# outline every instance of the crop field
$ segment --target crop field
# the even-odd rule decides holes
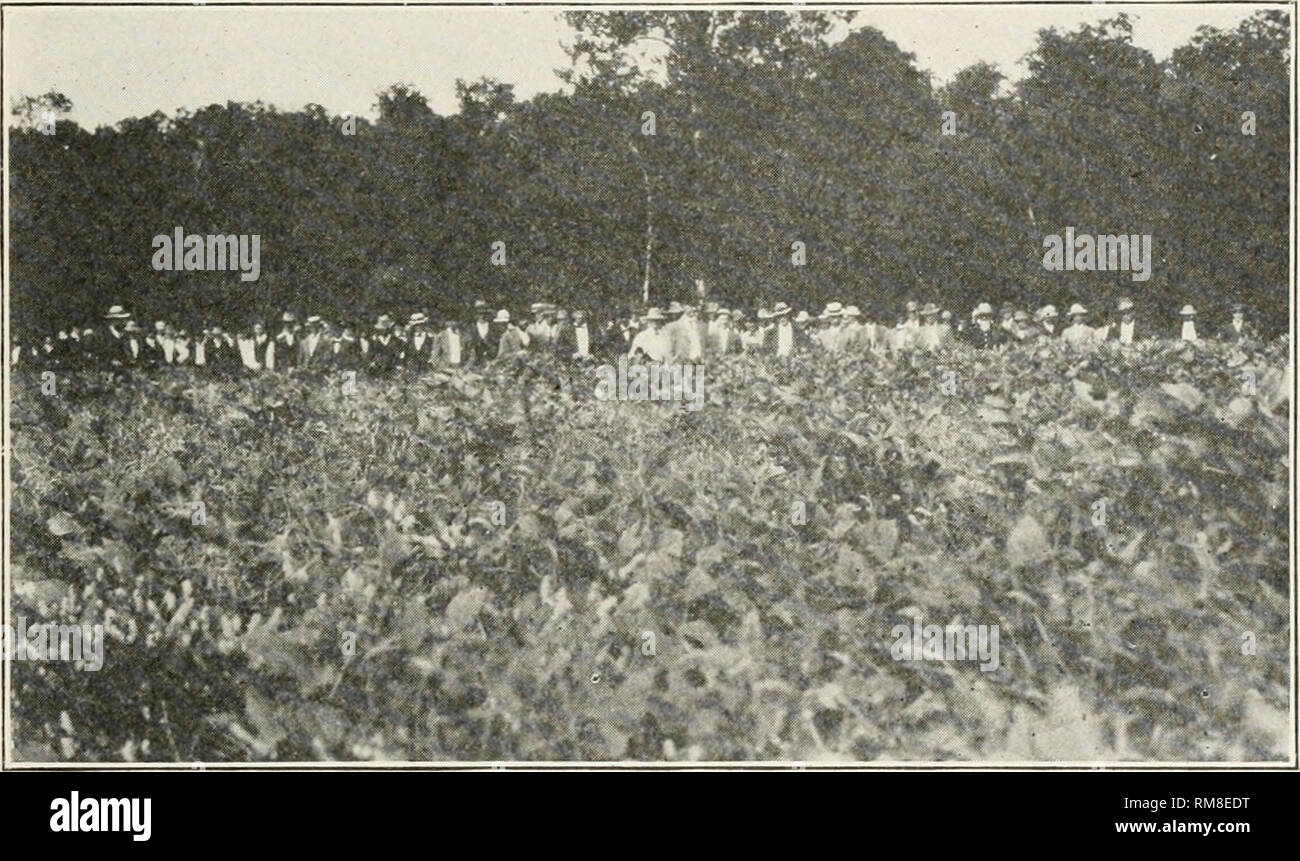
[[[1290,345],[1283,339],[1248,357],[1216,343],[1074,353],[1058,343],[1006,354],[959,350],[935,357],[814,356],[781,364],[743,356],[706,367],[703,404],[598,401],[594,370],[536,359],[474,371],[382,379],[274,374],[215,382],[180,367],[133,375],[61,374],[52,392],[33,371],[10,375],[9,615],[104,626],[104,666],[90,673],[69,662],[11,661],[14,754],[19,761],[579,760],[704,761],[1277,761],[1290,756]],[[914,622],[998,626],[1001,654],[994,669],[971,662],[897,660],[892,630]]]

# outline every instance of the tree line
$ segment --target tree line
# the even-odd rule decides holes
[[[981,301],[1024,305],[1083,301],[1099,308],[1130,295],[1148,315],[1173,318],[1185,302],[1213,315],[1242,300],[1264,332],[1286,331],[1288,312],[1290,18],[1268,9],[1228,31],[1203,28],[1162,63],[1134,43],[1126,14],[1067,33],[1040,31],[1023,79],[1007,89],[997,68],[977,63],[940,87],[883,33],[867,26],[838,39],[852,12],[574,12],[564,90],[519,101],[509,82],[458,81],[459,112],[442,117],[410,84],[394,84],[378,95],[377,119],[334,115],[318,104],[287,112],[262,103],[233,103],[127,119],[91,132],[64,118],[71,101],[58,91],[15,101],[10,129],[11,320],[42,332],[100,315],[109,302],[189,327],[269,318],[284,308],[356,321],[414,308],[440,315],[461,313],[476,299],[511,308],[542,300],[606,311],[638,304],[647,285],[653,304],[706,297],[726,305],[853,303],[887,318],[913,297],[961,310]],[[1152,278],[1138,285],[1124,272],[1050,272],[1042,267],[1043,238],[1071,226],[1081,233],[1153,235]],[[230,272],[155,272],[150,240],[178,226],[198,234],[261,234],[261,277],[246,283]]]

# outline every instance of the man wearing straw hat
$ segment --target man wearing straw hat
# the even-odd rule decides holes
[[[1132,300],[1127,297],[1122,297],[1116,305],[1117,320],[1113,320],[1099,331],[1099,339],[1116,342],[1122,345],[1128,345],[1137,341],[1140,337],[1136,329],[1135,312],[1135,306]]]
[[[671,354],[672,344],[661,328],[665,318],[661,310],[656,307],[650,307],[642,319],[643,328],[632,340],[628,355],[632,358],[644,357],[652,361],[663,362]]]
[[[1001,336],[1002,330],[994,325],[993,310],[990,304],[986,302],[980,302],[972,312],[972,325],[966,336],[969,343],[978,349],[993,349],[1002,343]]]
[[[813,337],[818,346],[827,351],[833,351],[837,349],[841,335],[840,325],[842,321],[844,310],[843,304],[837,301],[832,301],[827,304],[818,316],[819,328]]]
[[[1222,339],[1228,342],[1237,343],[1252,340],[1256,337],[1255,329],[1246,321],[1244,305],[1240,303],[1234,303],[1231,308],[1231,318],[1230,322],[1223,332]]]
[[[96,352],[103,364],[119,367],[128,360],[130,336],[125,332],[125,325],[132,317],[121,305],[113,305],[104,316],[105,326],[102,331],[96,334],[98,341]]]
[[[1087,325],[1085,321],[1088,313],[1087,309],[1080,303],[1074,303],[1067,312],[1071,323],[1062,332],[1060,337],[1063,342],[1078,346],[1088,344],[1096,340],[1096,333],[1094,329]]]
[[[914,345],[921,323],[919,315],[919,304],[915,301],[909,300],[905,306],[905,317],[889,332],[888,341],[891,351],[898,352],[909,349]]]
[[[511,321],[510,313],[505,309],[499,309],[493,323],[502,327],[498,345],[497,358],[508,358],[521,356],[526,353],[531,342],[530,334]]]
[[[697,361],[701,352],[698,340],[698,329],[690,308],[677,301],[672,301],[665,313],[667,320],[660,330],[669,343],[669,357],[663,361]]]
[[[367,369],[372,373],[385,376],[397,367],[399,343],[393,331],[394,323],[389,315],[381,314],[377,319],[371,334],[361,339],[361,351],[366,358]]]
[[[422,312],[413,312],[408,319],[407,338],[404,359],[405,366],[413,369],[422,369],[438,361],[438,341],[432,330],[427,315]]]
[[[769,317],[773,324],[768,330],[764,345],[765,351],[778,358],[788,358],[793,355],[795,343],[795,329],[789,317],[792,310],[785,302],[778,302],[771,311]]]
[[[928,302],[919,310],[921,324],[917,331],[916,344],[922,349],[932,352],[937,351],[942,345],[942,331],[938,324],[939,308],[932,303]]]
[[[1037,325],[1034,333],[1037,338],[1056,338],[1055,328],[1058,315],[1057,310],[1054,305],[1048,304],[1039,309],[1036,315]]]
[[[856,305],[846,305],[842,317],[843,322],[837,347],[839,351],[860,353],[864,351],[866,338],[866,332],[861,320],[862,312]]]

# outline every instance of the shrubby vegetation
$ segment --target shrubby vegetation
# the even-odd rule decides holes
[[[776,366],[748,356],[706,370],[707,406],[596,401],[593,372],[537,360],[460,375],[360,381],[350,397],[338,379],[269,375],[216,383],[175,367],[141,378],[84,374],[59,379],[57,396],[42,395],[37,378],[14,374],[11,532],[15,615],[107,625],[103,670],[77,673],[69,664],[14,662],[11,701],[20,760],[559,759],[727,760],[1054,759],[1278,760],[1288,754],[1288,480],[1289,346],[1284,339],[1249,357],[1221,345],[1146,344],[1131,352],[1074,353],[1055,343],[1004,355],[961,350],[935,358],[812,357]],[[913,619],[1001,626],[1001,667],[987,674],[971,663],[893,661],[890,630]]]

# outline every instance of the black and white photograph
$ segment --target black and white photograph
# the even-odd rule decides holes
[[[3,768],[477,770],[1295,769],[1294,327],[1294,3],[205,5],[4,4],[4,275]],[[77,795],[54,802],[50,830],[77,830]]]

